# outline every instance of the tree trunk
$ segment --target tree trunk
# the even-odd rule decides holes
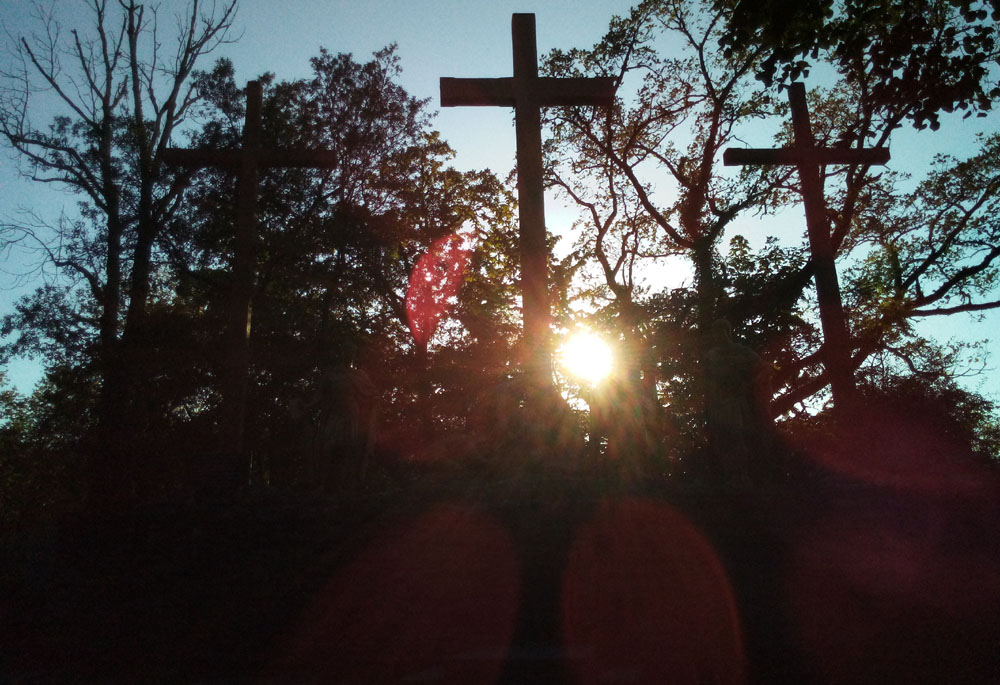
[[[118,338],[121,282],[121,266],[120,262],[122,227],[118,219],[117,192],[112,192],[109,207],[106,265],[107,279],[101,299],[98,363],[102,383],[98,409],[96,438],[91,444],[88,462],[89,482],[88,507],[95,512],[113,511],[128,499],[128,477],[126,471],[126,444],[129,366],[123,362],[120,342]]]
[[[720,295],[713,266],[713,256],[712,243],[708,241],[699,241],[692,250],[692,259],[695,267],[696,285],[696,322],[699,332],[703,334],[708,331],[712,323],[721,314],[717,310],[717,306]]]
[[[694,374],[693,383],[698,413],[704,414],[707,388],[704,369],[704,364],[710,344],[709,333],[712,323],[720,314],[717,310],[719,294],[713,267],[712,242],[703,240],[696,243],[691,253],[696,275],[696,325],[697,329]]]
[[[430,364],[427,341],[416,342],[416,356],[419,376],[418,387],[418,401],[420,405],[418,409],[420,437],[424,445],[429,445],[434,436],[434,428],[432,398],[433,389],[430,376]]]

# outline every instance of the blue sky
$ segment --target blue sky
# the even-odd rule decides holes
[[[432,110],[439,108],[438,79],[443,76],[474,77],[511,75],[510,20],[513,12],[535,12],[539,54],[554,48],[588,47],[601,38],[612,16],[625,14],[633,3],[628,0],[537,0],[533,3],[498,0],[283,0],[243,0],[236,22],[237,43],[222,46],[214,56],[225,56],[233,60],[239,83],[272,71],[280,81],[308,75],[308,61],[322,46],[333,52],[350,52],[361,62],[388,43],[397,43],[403,71],[401,83],[414,97],[429,98]],[[458,153],[454,163],[460,169],[489,168],[503,177],[514,164],[514,136],[511,111],[484,107],[440,109],[434,125]],[[934,152],[949,151],[959,156],[971,153],[977,131],[998,128],[995,114],[988,120],[947,121],[940,132],[902,133],[893,140],[891,168],[915,170],[926,166]],[[62,209],[73,212],[75,197],[19,180],[9,151],[0,152],[0,221],[12,220],[21,206],[31,208],[54,220]],[[978,340],[1000,331],[1000,314],[988,314],[980,324],[969,318],[926,321],[921,326],[942,340],[954,336]],[[24,267],[25,255],[0,255],[0,285],[0,314],[6,313],[15,299],[39,283],[16,277]],[[0,16],[7,32],[23,32],[28,4],[19,0],[0,0]],[[551,196],[547,201],[547,223],[553,231],[567,232],[575,216]],[[88,17],[83,3],[76,0],[55,0],[61,22],[83,27]],[[22,391],[28,391],[40,373],[36,364],[19,361],[8,369],[10,380]],[[180,0],[160,1],[160,18],[166,28],[172,25],[172,15],[187,6]],[[741,228],[754,245],[760,245],[771,227],[748,224]],[[1000,386],[981,376],[969,384],[999,398]],[[1000,363],[1000,345],[993,344],[992,366]],[[767,138],[751,142],[761,147],[771,144]],[[794,207],[786,219],[797,224]]]

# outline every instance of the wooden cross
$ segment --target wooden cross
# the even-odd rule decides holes
[[[849,403],[855,388],[851,357],[850,340],[840,292],[835,262],[835,253],[827,217],[823,185],[819,167],[828,164],[869,165],[886,163],[890,157],[888,148],[852,149],[837,149],[817,147],[812,133],[803,83],[792,83],[788,89],[794,136],[794,147],[778,149],[742,149],[732,148],[725,150],[723,159],[726,166],[750,164],[795,165],[800,178],[822,330],[824,338],[823,359],[830,379],[835,409],[842,409]]]
[[[259,169],[273,167],[296,167],[331,168],[337,165],[335,152],[323,150],[264,149],[261,145],[260,136],[261,126],[262,86],[258,80],[247,82],[247,102],[241,149],[215,150],[166,148],[162,159],[168,164],[192,168],[223,167],[237,174],[236,230],[232,271],[233,282],[228,307],[224,349],[224,368],[221,434],[223,453],[246,461],[245,426],[249,365],[249,337],[251,325],[251,302],[255,276],[256,251],[255,247],[256,213]]]
[[[522,299],[525,344],[527,349],[529,377],[537,389],[551,387],[551,351],[549,347],[549,309],[547,287],[547,256],[542,169],[540,107],[570,105],[613,106],[616,87],[615,78],[570,78],[538,77],[538,69],[534,14],[512,14],[513,78],[440,78],[441,103],[443,107],[472,105],[514,107],[515,114],[517,176],[520,234]]]

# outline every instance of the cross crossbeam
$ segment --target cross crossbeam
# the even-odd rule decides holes
[[[885,148],[857,149],[816,148],[803,150],[796,148],[759,149],[761,148],[731,148],[724,151],[723,161],[726,166],[757,164],[762,165],[797,165],[801,164],[828,165],[840,164],[845,165],[879,165],[887,163],[890,157],[889,150]]]
[[[258,168],[331,168],[337,165],[338,156],[332,151],[325,150],[261,149],[251,151],[245,148],[236,150],[215,150],[168,148],[164,152],[164,159],[170,164],[192,168],[218,167],[233,170],[237,170],[248,161]]]
[[[849,334],[842,302],[835,262],[835,251],[830,231],[820,167],[824,165],[878,165],[887,163],[890,157],[888,148],[854,149],[823,148],[817,146],[812,132],[803,83],[792,83],[788,90],[793,126],[794,146],[790,148],[768,149],[743,149],[731,148],[724,151],[724,165],[796,165],[800,180],[821,323],[824,339],[822,353],[834,400],[835,409],[842,410],[851,400],[855,388]]]
[[[339,163],[335,152],[324,150],[267,149],[260,144],[262,97],[261,81],[253,80],[247,83],[246,94],[247,102],[241,149],[219,150],[166,148],[162,157],[167,164],[192,168],[218,167],[233,171],[238,176],[236,219],[232,280],[225,338],[225,360],[221,430],[221,453],[246,461],[245,429],[249,366],[249,337],[251,325],[251,304],[255,273],[255,235],[259,169],[276,167],[289,168],[333,168]]]
[[[581,105],[606,106],[613,101],[616,88],[615,78],[576,78],[536,77],[532,90],[536,106],[570,106]],[[518,103],[515,94],[514,79],[510,77],[498,78],[459,78],[441,77],[441,106],[499,106],[516,107]]]
[[[497,78],[440,78],[441,106],[491,106],[514,107],[515,113],[516,147],[521,259],[521,278],[525,345],[528,353],[528,370],[530,382],[537,388],[550,389],[552,381],[549,318],[550,314],[546,281],[548,253],[545,238],[544,197],[542,161],[540,108],[547,106],[612,106],[617,82],[612,78],[567,78],[539,77],[534,14],[512,14],[513,77]]]

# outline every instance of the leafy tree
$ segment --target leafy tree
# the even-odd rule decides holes
[[[927,372],[913,373],[904,368],[904,374],[894,373],[896,365],[890,363],[870,366],[860,386],[868,402],[876,402],[891,408],[902,424],[916,427],[930,435],[944,447],[941,451],[960,456],[971,456],[981,463],[995,467],[1000,465],[1000,421],[997,417],[996,404],[974,392],[962,388],[947,374],[934,375]]]
[[[797,291],[775,287],[801,270],[806,258],[804,248],[784,248],[773,238],[768,239],[763,249],[754,253],[743,236],[737,235],[730,240],[727,252],[719,257],[717,278],[725,307],[733,321],[738,322],[734,337],[756,350],[772,370],[772,389],[777,396],[801,381],[783,371],[813,350],[819,339],[819,331],[809,314],[809,304]],[[643,307],[648,315],[653,357],[658,369],[660,392],[668,418],[665,424],[673,458],[679,458],[706,447],[703,432],[702,393],[692,369],[698,365],[697,350],[699,345],[695,302],[697,298],[696,285],[692,284],[653,294],[643,300]]]
[[[619,77],[625,90],[636,92],[631,107],[622,102],[611,117],[597,110],[559,108],[551,121],[554,136],[549,155],[551,179],[587,211],[585,241],[591,246],[610,291],[626,301],[635,258],[655,258],[672,252],[690,255],[700,287],[699,320],[703,326],[716,315],[713,260],[717,243],[728,225],[742,212],[767,204],[773,198],[775,177],[767,173],[746,174],[733,181],[715,173],[715,161],[722,149],[734,142],[738,123],[774,112],[770,99],[750,87],[759,52],[749,50],[723,60],[711,44],[718,39],[722,14],[707,12],[697,2],[641,2],[627,19],[614,19],[605,39],[590,51],[553,52],[546,61],[549,72],[561,75],[596,74]],[[658,50],[669,42],[670,52]]]
[[[7,533],[42,522],[52,522],[81,506],[84,493],[81,483],[86,477],[86,466],[80,438],[93,429],[95,418],[93,414],[98,388],[94,376],[84,367],[56,366],[51,368],[31,396],[25,397],[6,387],[6,378],[0,373],[0,442],[0,527]]]
[[[984,138],[982,151],[964,162],[940,156],[928,177],[912,192],[901,189],[910,178],[900,174],[880,172],[862,166],[827,169],[826,180],[831,187],[827,194],[832,239],[843,271],[845,300],[852,334],[852,365],[858,370],[874,352],[903,348],[901,341],[913,336],[913,323],[916,318],[982,311],[996,307],[993,271],[998,252],[989,212],[996,201],[995,140]],[[862,145],[868,136],[875,137],[878,145],[887,144],[904,111],[884,108],[880,123],[863,113],[875,105],[862,93],[842,85],[830,91],[816,94],[813,100],[818,137],[833,146],[848,138],[852,145]],[[826,381],[815,356],[809,354],[788,369],[808,380],[777,401],[776,408],[780,411],[809,396]],[[933,285],[924,292],[923,283]]]
[[[996,218],[1000,207],[1000,134],[984,138],[982,150],[968,159],[960,161],[949,155],[939,155],[930,174],[912,193],[895,195],[871,207],[854,239],[873,248],[866,259],[857,269],[854,282],[869,307],[894,311],[896,317],[925,317],[978,312],[1000,307],[995,293],[997,285],[997,260],[1000,255],[1000,227]],[[893,319],[887,312],[883,319]]]
[[[899,113],[898,123],[907,118],[918,128],[940,126],[940,113],[962,110],[985,117],[1000,90],[991,84],[990,68],[998,53],[996,35],[1000,4],[978,0],[878,0],[870,3],[847,0],[766,0],[762,2],[743,0],[715,0],[714,8],[726,10],[727,27],[719,42],[727,54],[742,52],[752,46],[764,46],[766,54],[758,70],[758,78],[768,85],[793,81],[808,74],[811,62],[820,60],[834,65],[847,83],[864,91],[878,107]]]
[[[997,260],[1000,255],[996,217],[1000,195],[1000,170],[997,166],[999,138],[995,135],[985,139],[981,152],[962,162],[948,156],[939,156],[929,176],[910,193],[889,193],[869,205],[853,238],[858,249],[866,254],[847,274],[857,341],[855,363],[860,367],[870,356],[887,351],[914,374],[948,374],[940,359],[956,359],[958,354],[941,351],[928,355],[914,327],[919,318],[982,312],[1000,307],[997,297]]]
[[[787,171],[742,170],[737,176],[721,174],[719,152],[761,117],[788,115],[779,98],[752,82],[753,75],[782,82],[805,75],[808,64],[787,61],[807,41],[811,60],[835,65],[838,75],[830,89],[811,88],[809,103],[817,145],[848,148],[889,146],[892,134],[907,121],[936,128],[940,113],[965,108],[985,112],[996,94],[988,84],[989,61],[994,58],[989,18],[968,3],[875,2],[893,10],[875,21],[874,32],[858,30],[869,5],[848,2],[826,17],[832,3],[806,3],[776,20],[750,3],[641,2],[626,19],[614,19],[604,40],[592,49],[553,53],[546,64],[553,73],[619,76],[623,106],[617,115],[559,109],[549,119],[554,141],[547,151],[552,181],[583,209],[576,255],[595,266],[579,292],[619,312],[643,299],[636,274],[674,253],[691,258],[695,286],[653,297],[632,310],[644,324],[647,347],[657,348],[659,396],[673,407],[697,402],[698,337],[690,334],[718,315],[730,318],[740,336],[764,352],[775,368],[773,413],[780,415],[823,399],[828,378],[821,356],[822,340],[810,315],[812,263],[802,251],[784,251],[769,243],[761,254],[751,257],[744,243],[734,243],[725,257],[715,248],[736,217],[801,202],[797,176]],[[982,152],[964,166],[944,161],[915,194],[901,191],[902,178],[862,164],[823,168],[830,234],[838,257],[850,316],[853,367],[863,376],[876,355],[895,354],[902,365],[958,359],[948,350],[923,343],[911,328],[914,317],[984,310],[995,306],[993,233],[989,217],[996,190],[987,161],[997,155],[988,139]],[[792,131],[786,123],[776,135],[777,146],[788,146]],[[794,38],[795,52],[781,53],[775,45]],[[632,324],[624,319],[613,323],[615,330],[628,330]],[[899,352],[925,350],[907,362]],[[673,349],[675,361],[667,361],[659,350]],[[739,33],[753,26],[752,40]],[[916,289],[934,278],[934,288]],[[759,24],[739,24],[757,16]]]
[[[998,14],[979,2],[923,0],[888,0],[874,3],[831,2],[773,3],[716,2],[714,7],[729,10],[727,27],[721,43],[728,54],[763,44],[768,53],[757,76],[766,83],[784,83],[808,74],[810,60],[827,62],[837,68],[838,82],[832,89],[811,98],[819,139],[832,147],[888,146],[892,133],[909,120],[917,128],[940,127],[940,114],[960,110],[985,116],[1000,91],[991,85],[990,74],[997,52],[995,38]],[[896,198],[909,195],[898,190],[898,177],[882,174],[864,166],[826,169],[827,196],[833,244],[845,265],[860,257],[870,263],[893,263],[895,246],[866,255],[869,246],[883,240],[870,235],[894,232],[885,217]],[[847,276],[860,276],[861,282],[846,287],[855,290],[852,303],[853,365],[859,369],[876,350],[905,348],[899,341],[912,333],[908,320],[916,310],[894,306],[878,295],[877,316],[863,293],[873,294],[870,268]],[[973,266],[969,252],[960,256],[951,246],[945,232],[930,229],[924,247],[925,270],[934,262],[954,276],[933,292],[935,301],[981,286],[994,258],[987,248],[980,256],[986,263]],[[824,373],[809,355],[789,369],[810,379],[777,401],[779,411],[810,394],[823,380]],[[933,210],[908,223],[935,222]],[[981,300],[973,306],[985,309],[991,305]],[[776,22],[767,11],[780,9]],[[976,291],[980,296],[989,291],[988,285]]]
[[[577,108],[556,108],[547,119],[553,133],[547,152],[551,180],[582,208],[585,216],[578,225],[577,254],[597,265],[589,291],[595,295],[593,306],[608,306],[616,318],[614,328],[623,338],[630,379],[646,406],[657,406],[658,373],[650,352],[652,324],[639,302],[641,270],[672,254],[689,257],[697,281],[691,302],[696,316],[688,323],[705,332],[713,319],[728,315],[719,271],[717,247],[724,233],[741,214],[771,206],[775,199],[777,184],[788,171],[760,170],[727,177],[717,173],[716,162],[722,149],[734,143],[740,124],[776,111],[769,97],[753,87],[753,75],[762,51],[751,49],[723,58],[715,48],[724,17],[695,2],[642,2],[625,18],[614,19],[605,38],[590,50],[555,51],[546,58],[548,72],[564,76],[589,75],[616,76],[620,81],[618,106],[613,113]],[[703,342],[695,337],[694,360],[700,359]]]
[[[480,273],[502,271],[495,260],[505,260],[513,246],[510,194],[490,172],[460,172],[446,165],[453,151],[430,128],[426,102],[414,99],[395,83],[401,68],[393,46],[361,64],[348,55],[323,52],[311,62],[311,78],[268,85],[263,108],[262,144],[275,147],[335,149],[339,163],[330,170],[269,170],[262,174],[258,211],[258,257],[252,332],[251,442],[259,446],[258,457],[271,464],[273,481],[294,479],[295,462],[303,448],[287,435],[291,407],[312,401],[327,375],[345,363],[363,367],[383,394],[382,418],[400,431],[422,424],[433,425],[444,409],[436,405],[448,380],[429,352],[436,328],[440,346],[463,347],[468,335],[457,322],[466,321],[482,344],[504,337],[494,327],[505,325],[500,310],[513,299],[509,283],[505,295],[483,288]],[[232,247],[231,179],[218,170],[200,171],[185,196],[184,211],[164,234],[163,252],[170,256],[168,271],[174,284],[167,301],[181,322],[191,310],[203,345],[217,340],[218,310],[228,286],[227,266]],[[408,284],[420,258],[437,243],[457,241],[459,235],[472,246],[457,302],[434,302],[437,318],[420,336],[413,336],[407,302]],[[230,70],[220,67],[212,91],[212,118],[193,141],[194,145],[237,146],[242,103]],[[209,424],[218,404],[214,379],[221,360],[210,352],[204,374],[190,376],[185,407],[199,401]],[[476,288],[482,297],[473,303],[469,298]]]

